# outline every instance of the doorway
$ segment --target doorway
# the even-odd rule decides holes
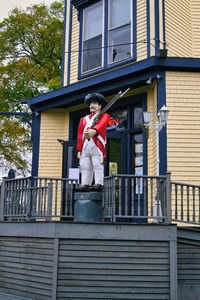
[[[125,146],[126,144],[125,140],[125,136],[119,133],[115,132],[116,133],[107,133],[106,157],[105,168],[105,176],[107,176],[113,174],[125,174],[126,172],[126,163]]]

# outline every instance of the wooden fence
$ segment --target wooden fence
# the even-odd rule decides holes
[[[87,224],[52,222],[0,222],[0,292],[23,296],[28,298],[37,299],[67,300],[102,299],[161,299],[176,300],[177,288],[177,274],[176,261],[177,257],[176,242],[176,225],[165,226],[154,224],[139,225],[133,224],[117,226],[113,224]]]

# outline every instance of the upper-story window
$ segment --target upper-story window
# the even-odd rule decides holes
[[[83,12],[83,28],[82,59],[82,72],[86,72],[100,67],[102,66],[102,45],[103,21],[103,3],[102,1],[90,7],[85,9]]]
[[[108,67],[133,57],[132,42],[133,38],[132,29],[132,9],[131,0],[102,0],[83,10],[82,27],[82,42],[81,73],[85,74],[89,72]]]
[[[131,17],[130,0],[109,0],[109,11],[108,34],[108,47],[109,51],[108,62],[109,64],[117,62],[131,57]]]

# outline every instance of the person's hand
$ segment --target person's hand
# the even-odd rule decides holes
[[[95,134],[96,136],[96,130],[92,129],[87,129],[85,132],[85,138],[88,139],[92,138]]]
[[[78,151],[77,156],[77,157],[80,161],[81,155],[81,151]]]

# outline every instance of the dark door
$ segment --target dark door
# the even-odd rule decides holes
[[[107,155],[105,167],[105,177],[112,174],[143,175],[143,133],[139,132],[132,133],[120,132],[108,132],[107,137]],[[134,216],[142,215],[143,217],[145,204],[144,205],[143,184],[143,179],[138,180],[134,180],[128,179],[126,182],[124,177],[122,178],[121,177],[120,186],[116,186],[117,190],[119,187],[121,191],[120,193],[121,197],[120,201],[121,205],[121,210],[122,216],[131,215],[133,214],[133,206],[134,208]],[[144,223],[147,221],[143,218],[130,218],[122,217],[116,220],[118,221],[127,222],[140,222]]]
[[[120,133],[116,132],[108,132],[107,135],[106,155],[105,172],[105,176],[107,176],[113,174],[125,174],[126,172],[126,158],[127,160],[125,148],[126,150],[126,136]]]

